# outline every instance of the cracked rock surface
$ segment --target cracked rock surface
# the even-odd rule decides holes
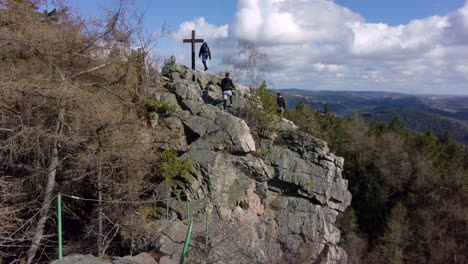
[[[161,118],[152,126],[163,135],[179,133],[180,138],[167,146],[183,153],[182,158],[191,160],[196,168],[188,180],[176,180],[170,183],[172,197],[181,197],[160,203],[156,209],[161,215],[161,219],[144,224],[146,232],[138,247],[142,250],[154,250],[164,253],[167,261],[179,259],[187,229],[188,217],[185,194],[190,197],[190,218],[195,222],[186,263],[201,263],[212,260],[224,263],[346,263],[346,252],[337,245],[340,239],[340,232],[334,225],[337,215],[350,205],[351,199],[347,181],[341,177],[344,160],[331,153],[325,142],[311,136],[295,133],[296,126],[289,121],[284,119],[277,124],[279,130],[273,139],[255,140],[245,121],[231,114],[252,103],[248,88],[238,85],[231,112],[223,112],[219,106],[221,96],[220,77],[204,72],[193,71],[176,63],[162,79],[159,87],[164,87],[164,92],[152,87],[153,95],[160,100],[168,100],[177,105],[175,113],[169,118]],[[165,219],[166,208],[169,208],[170,220]],[[208,219],[208,234],[205,228]]]

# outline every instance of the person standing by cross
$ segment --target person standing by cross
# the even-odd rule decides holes
[[[202,62],[204,66],[204,70],[207,71],[208,69],[206,62],[208,58],[211,60],[211,54],[210,49],[207,43],[205,41],[200,48],[199,55],[199,59],[200,57],[202,58]]]
[[[195,70],[195,43],[199,43],[204,42],[204,39],[196,39],[195,36],[195,30],[192,30],[192,34],[191,39],[183,39],[183,43],[191,43],[192,57],[192,69]],[[211,60],[211,55],[210,58]],[[206,69],[206,66],[205,67]]]

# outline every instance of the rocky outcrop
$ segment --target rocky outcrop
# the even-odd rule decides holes
[[[219,106],[221,99],[220,77],[203,72],[197,72],[176,64],[161,79],[160,87],[150,89],[153,96],[160,100],[166,100],[177,106],[171,117],[159,117],[153,128],[166,135],[180,133],[177,143],[165,144],[162,148],[172,148],[182,153],[183,159],[190,159],[196,168],[187,180],[175,180],[171,182],[171,199],[158,205],[155,212],[160,212],[159,220],[141,223],[138,246],[141,251],[151,249],[167,255],[166,260],[179,258],[187,229],[188,217],[194,221],[192,238],[187,257],[187,263],[208,263],[215,260],[222,263],[346,263],[346,252],[337,245],[340,239],[340,232],[334,225],[337,215],[350,205],[351,196],[347,188],[347,181],[342,178],[343,159],[332,154],[324,142],[309,135],[303,135],[295,132],[296,126],[285,119],[280,122],[274,136],[269,139],[254,139],[246,122],[234,115],[252,103],[248,88],[238,85],[234,100],[234,104],[229,112],[222,111]],[[169,221],[164,214],[167,206],[170,212]],[[190,216],[187,211],[187,199],[190,199]]]

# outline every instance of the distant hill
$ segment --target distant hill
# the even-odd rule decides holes
[[[371,120],[389,123],[396,117],[400,118],[406,125],[410,129],[421,132],[431,131],[438,135],[440,135],[448,131],[450,131],[455,139],[461,143],[468,144],[468,126],[465,122],[455,119],[438,115],[433,113],[415,110],[408,108],[407,109],[393,110],[378,112],[364,113],[363,115],[367,120]]]
[[[429,109],[429,111],[451,117],[456,119],[468,121],[468,96],[448,96],[428,95],[419,96],[421,100]]]
[[[292,108],[300,102],[303,102],[311,106],[315,110],[322,110],[327,104],[331,111],[340,116],[349,116],[356,113],[363,115],[366,119],[371,120],[385,122],[389,122],[396,117],[400,117],[407,127],[419,132],[425,132],[432,130],[435,134],[440,135],[447,131],[451,132],[456,139],[464,144],[468,144],[468,96],[438,95],[413,95],[400,93],[373,91],[312,91],[297,89],[285,89],[281,90],[288,102],[288,107]]]
[[[354,91],[311,91],[295,89],[287,89],[282,90],[291,108],[301,101],[305,102],[312,106],[316,111],[324,108],[325,104],[328,104],[329,108],[335,113],[342,116],[347,116],[355,113],[387,109],[392,108],[398,108],[410,106],[417,107],[423,107],[425,106],[421,99],[416,96],[398,93],[384,92]]]

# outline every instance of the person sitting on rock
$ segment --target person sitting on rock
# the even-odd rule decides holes
[[[227,110],[227,100],[229,96],[230,104],[231,106],[232,104],[232,90],[236,89],[231,79],[230,78],[230,73],[228,72],[225,73],[225,77],[221,82],[221,86],[223,93],[223,106],[224,110]]]

